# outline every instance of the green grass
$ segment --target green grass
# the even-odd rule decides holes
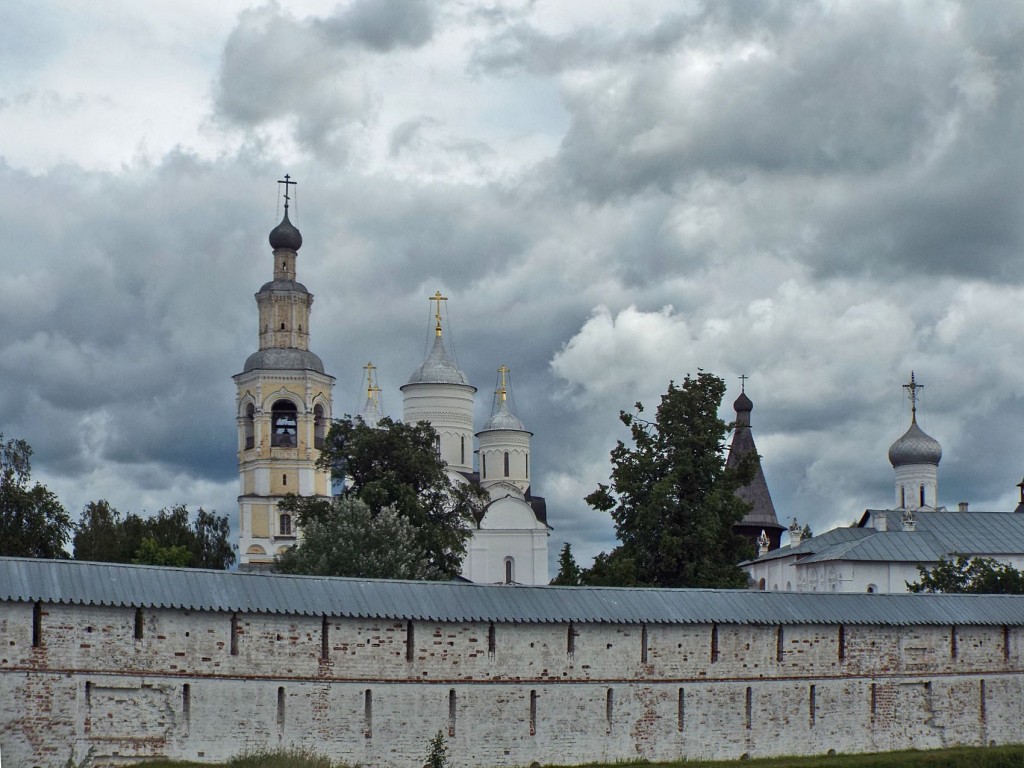
[[[670,763],[624,762],[609,764],[589,764],[583,768],[730,768],[858,768],[1024,768],[1024,746],[1005,746],[1003,747],[959,748],[943,750],[827,756],[764,758],[736,761],[689,761]],[[331,761],[312,752],[301,750],[259,752],[234,758],[226,763],[215,764],[188,762],[151,761],[139,764],[139,768],[346,768],[344,763]]]

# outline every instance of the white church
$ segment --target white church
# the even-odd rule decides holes
[[[943,453],[939,442],[924,432],[917,422],[918,385],[912,372],[907,388],[911,404],[911,422],[908,430],[892,444],[887,454],[894,471],[894,509],[867,509],[856,525],[834,529],[804,540],[796,522],[789,528],[790,544],[771,550],[764,536],[757,558],[741,564],[755,589],[770,591],[889,593],[907,591],[907,584],[919,581],[918,564],[931,569],[942,558],[949,560],[957,554],[994,559],[1020,569],[1024,568],[1024,483],[1019,484],[1022,490],[1021,502],[1013,512],[970,511],[967,502],[960,502],[954,512],[939,504],[938,469]]]
[[[255,296],[259,312],[259,349],[246,360],[242,373],[235,375],[238,434],[239,498],[239,550],[240,570],[270,569],[275,556],[297,543],[300,534],[290,514],[278,509],[278,502],[289,493],[327,498],[331,492],[330,472],[315,466],[332,417],[333,376],[326,374],[322,360],[309,349],[309,319],[313,296],[296,278],[296,260],[303,238],[288,218],[288,180],[286,176],[284,217],[268,236],[273,256],[273,279],[262,286]],[[405,422],[428,421],[438,434],[438,452],[455,482],[478,483],[491,497],[475,524],[462,568],[462,577],[476,583],[548,584],[548,526],[544,499],[531,493],[530,443],[532,435],[510,406],[508,368],[501,366],[490,417],[479,431],[474,431],[475,388],[460,368],[445,343],[441,304],[447,299],[439,293],[429,299],[435,304],[434,347],[401,388]],[[366,402],[360,414],[369,425],[380,419],[379,390],[368,365]]]

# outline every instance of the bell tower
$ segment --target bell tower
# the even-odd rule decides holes
[[[287,494],[328,497],[330,493],[330,472],[315,467],[331,419],[334,378],[326,374],[321,359],[309,349],[309,320],[313,296],[296,278],[297,253],[303,243],[300,232],[289,220],[290,189],[297,184],[287,175],[278,183],[284,187],[284,217],[269,235],[273,261],[273,279],[263,285],[257,293],[259,350],[248,357],[241,373],[235,375],[239,481],[239,544],[240,568],[252,570],[271,567],[275,555],[295,544],[299,533],[290,514],[278,510],[278,502]]]

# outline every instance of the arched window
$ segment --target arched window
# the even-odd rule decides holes
[[[529,454],[525,454],[525,478],[529,479]]]
[[[766,587],[766,580],[763,578],[761,578],[758,583],[758,587],[759,591],[765,591]]]
[[[486,460],[486,454],[481,452],[481,465],[482,475],[481,479],[486,479],[487,475]]]
[[[292,519],[290,514],[282,513],[279,519],[279,527],[280,535],[287,536],[292,535]]]
[[[504,580],[506,584],[510,584],[514,582],[515,573],[514,572],[514,559],[511,557],[506,557],[504,560],[505,576]]]
[[[506,450],[504,453],[504,477],[509,477],[510,471],[510,461],[509,454]]]
[[[327,429],[327,420],[325,414],[325,410],[322,405],[318,404],[314,408],[314,447],[318,449],[323,447]]]
[[[465,435],[460,436],[460,463],[464,465],[465,463]]]
[[[254,448],[254,417],[255,409],[253,404],[249,403],[246,408],[245,422],[244,427],[244,448],[248,450]]]
[[[866,591],[868,594],[872,594],[877,593],[877,589],[876,585],[870,583],[867,587]]]
[[[441,439],[440,435],[435,435],[435,454],[439,459],[441,456]]]
[[[293,402],[286,400],[279,400],[272,406],[272,447],[295,447],[297,436],[297,408]]]
[[[921,485],[919,491],[920,498],[920,502],[919,506],[925,506],[925,489],[924,485]]]
[[[900,490],[900,505],[899,505],[901,509],[906,507],[906,491],[905,486],[900,485]]]

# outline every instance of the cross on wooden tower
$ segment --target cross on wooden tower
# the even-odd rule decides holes
[[[744,374],[738,377],[741,381],[741,393],[745,393],[745,381],[750,377]]]

